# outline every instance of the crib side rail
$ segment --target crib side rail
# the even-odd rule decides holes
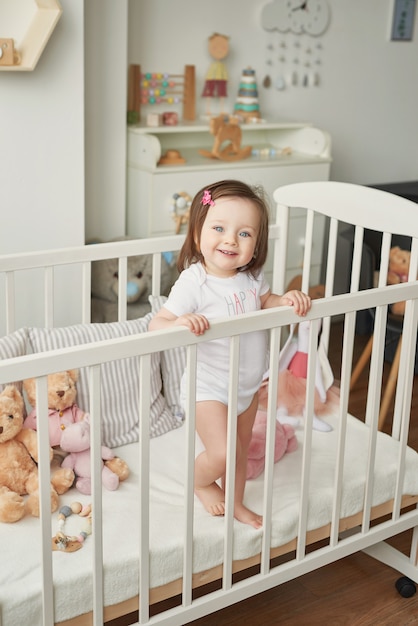
[[[4,328],[0,334],[12,333],[18,327],[17,314],[23,315],[23,323],[18,325],[51,327],[55,325],[55,304],[58,298],[67,298],[70,304],[73,298],[81,298],[80,309],[76,314],[75,322],[89,323],[91,314],[91,270],[93,262],[111,259],[118,259],[119,270],[122,280],[119,280],[118,310],[119,320],[126,320],[127,302],[126,283],[127,263],[130,256],[153,254],[152,287],[152,295],[160,295],[161,255],[167,251],[174,252],[179,250],[183,241],[183,235],[147,239],[128,240],[52,250],[23,253],[0,256],[0,276],[4,282],[3,288],[5,308],[1,313],[0,323]],[[34,320],[30,313],[40,300],[44,303],[40,317]],[[31,307],[25,305],[32,301]],[[18,301],[18,296],[22,296],[22,300]],[[74,272],[68,275],[73,267]],[[22,308],[27,309],[24,315]]]

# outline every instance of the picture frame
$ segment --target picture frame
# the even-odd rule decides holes
[[[390,37],[392,41],[411,41],[413,38],[413,33],[414,25],[416,0],[394,0],[393,5],[393,11]]]

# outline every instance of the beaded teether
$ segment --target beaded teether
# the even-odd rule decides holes
[[[91,504],[84,507],[78,502],[74,502],[69,506],[65,505],[59,509],[58,520],[58,530],[56,534],[52,539],[52,551],[73,552],[79,550],[84,542],[87,536],[92,533]],[[77,514],[81,517],[85,518],[84,521],[85,523],[78,535],[70,536],[65,534],[64,531],[66,519],[74,513]]]

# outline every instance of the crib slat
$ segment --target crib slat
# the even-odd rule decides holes
[[[11,271],[6,273],[6,292],[5,296],[6,316],[6,333],[12,333],[16,328],[16,318],[15,295],[15,273]]]
[[[161,276],[162,258],[160,253],[155,253],[152,257],[152,294],[156,296],[160,295],[161,289],[161,282],[160,278]]]
[[[344,468],[346,437],[350,379],[354,340],[354,336],[356,316],[356,312],[351,312],[346,315],[344,325],[344,336],[342,354],[341,371],[340,404],[338,414],[338,441],[336,453],[336,459],[334,484],[333,493],[333,504],[330,539],[330,545],[333,546],[337,545],[339,538],[339,525],[341,513],[342,488],[344,477]]]
[[[83,263],[82,268],[82,323],[91,323],[91,263],[89,262],[87,263]]]
[[[325,298],[333,295],[335,274],[335,265],[337,248],[338,226],[339,222],[335,218],[331,218],[330,221],[329,229],[326,266],[325,289]],[[321,336],[321,342],[324,348],[326,354],[328,354],[330,329],[331,325],[331,319],[329,316],[324,318],[322,324],[323,324]]]
[[[237,446],[237,394],[238,386],[240,337],[237,335],[230,338],[229,382],[228,401],[227,436],[227,455],[225,484],[226,488],[225,499],[225,525],[224,548],[223,585],[224,590],[230,589],[232,585],[233,538],[234,508],[235,480],[236,474],[235,465]]]
[[[397,387],[397,392],[395,398],[395,406],[392,429],[392,436],[398,438],[400,430],[401,402],[400,395],[402,386],[400,383],[400,376],[403,375],[404,369],[404,365],[400,362],[399,375],[399,381]],[[412,241],[409,273],[408,280],[413,280],[418,274],[418,239],[413,239]],[[411,332],[413,338],[414,328],[416,332],[417,323],[410,319],[412,303],[407,302],[405,309],[403,336],[403,341],[406,340],[404,333]],[[413,345],[416,346],[416,341],[412,338]],[[409,363],[408,362],[405,358],[405,363]]]
[[[360,226],[356,225],[355,229],[354,238],[354,243],[352,263],[351,283],[350,288],[350,292],[357,292],[359,288],[360,276],[362,260],[362,255],[364,235],[364,228]]]
[[[404,325],[402,336],[402,345],[395,401],[394,420],[396,419],[396,428],[399,433],[400,447],[398,461],[398,468],[394,502],[394,507],[392,518],[397,520],[400,515],[402,492],[402,487],[404,478],[406,457],[406,452],[411,414],[411,405],[414,370],[413,368],[408,367],[408,363],[415,363],[416,346],[417,342],[418,310],[417,301],[408,301],[405,308]]]
[[[120,257],[118,263],[118,321],[126,321],[127,317],[127,257]]]
[[[376,454],[376,449],[378,426],[378,416],[379,412],[383,370],[384,350],[386,332],[387,306],[376,307],[373,346],[370,367],[369,384],[366,409],[366,415],[365,422],[370,426],[369,435],[369,444],[366,477],[366,481],[362,529],[365,533],[370,525],[374,480],[374,469]]]
[[[36,399],[38,418],[38,428],[37,432],[39,463],[38,462],[39,482],[40,525],[41,535],[42,567],[42,582],[43,622],[46,626],[53,626],[54,622],[54,604],[52,558],[51,543],[52,532],[51,525],[50,467],[49,449],[48,416],[47,385],[47,377],[41,377],[36,380]]]
[[[45,318],[45,326],[48,328],[52,328],[54,325],[54,286],[53,275],[54,269],[52,266],[44,267],[44,296]]]
[[[383,233],[381,246],[380,253],[380,262],[378,284],[379,287],[384,287],[387,283],[387,279],[389,263],[389,259],[391,244],[392,235],[389,233]]]
[[[270,335],[269,381],[268,386],[267,421],[266,446],[264,486],[263,530],[261,560],[261,573],[267,575],[270,569],[270,550],[272,521],[271,523],[272,511],[273,478],[275,435],[277,397],[279,366],[279,354],[281,342],[281,327],[271,329]]]
[[[319,329],[319,320],[312,320],[310,327],[309,337],[307,379],[306,384],[305,418],[303,447],[299,514],[296,559],[303,560],[305,553],[308,511],[310,478],[310,470],[312,459],[312,436],[314,405],[315,375],[317,356],[317,340]]]
[[[308,294],[310,283],[310,273],[312,252],[313,238],[314,212],[311,210],[307,210],[306,217],[305,237],[304,248],[303,266],[302,279],[302,291]]]
[[[193,513],[194,509],[194,475],[196,427],[196,375],[195,377],[197,358],[196,344],[187,347],[186,386],[188,391],[187,395],[185,411],[186,415],[186,450],[187,450],[185,466],[185,505],[184,534],[183,577],[182,602],[183,606],[189,606],[192,601],[193,571],[193,541],[194,517]]]
[[[288,244],[289,211],[289,207],[285,205],[278,205],[276,210],[277,212],[276,222],[279,229],[279,236],[273,241],[273,266],[275,270],[273,273],[272,290],[274,293],[283,294],[285,290],[285,274]]]
[[[150,393],[151,367],[151,356],[148,354],[141,357],[140,361],[139,418],[139,446],[140,462],[139,491],[141,499],[139,518],[139,540],[140,544],[139,569],[139,590],[140,602],[139,611],[140,623],[145,623],[149,618],[150,560],[150,530],[149,526],[150,506],[149,498],[150,490],[150,460],[149,411],[151,394]]]
[[[92,508],[93,514],[92,518],[93,558],[93,604],[94,626],[100,626],[103,621],[104,602],[103,589],[103,534],[102,483],[101,428],[101,374],[100,365],[90,367],[89,374],[90,398],[90,427],[91,441],[90,446],[92,457],[91,461],[92,499]]]
[[[335,263],[337,247],[338,227],[339,221],[335,218],[330,218],[327,255],[326,266],[325,291],[325,296],[329,298],[333,293],[335,274]]]

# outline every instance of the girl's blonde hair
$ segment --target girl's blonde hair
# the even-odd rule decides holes
[[[202,228],[211,204],[202,202],[204,193],[208,191],[213,202],[222,197],[233,197],[246,199],[251,201],[259,211],[260,225],[256,244],[254,257],[247,266],[240,268],[240,271],[249,271],[256,277],[266,262],[268,247],[269,210],[263,190],[258,187],[252,187],[238,180],[223,180],[211,184],[198,191],[193,200],[190,209],[190,214],[187,235],[177,261],[177,267],[180,273],[191,264],[201,261],[204,265],[204,260],[200,250],[200,240]]]

